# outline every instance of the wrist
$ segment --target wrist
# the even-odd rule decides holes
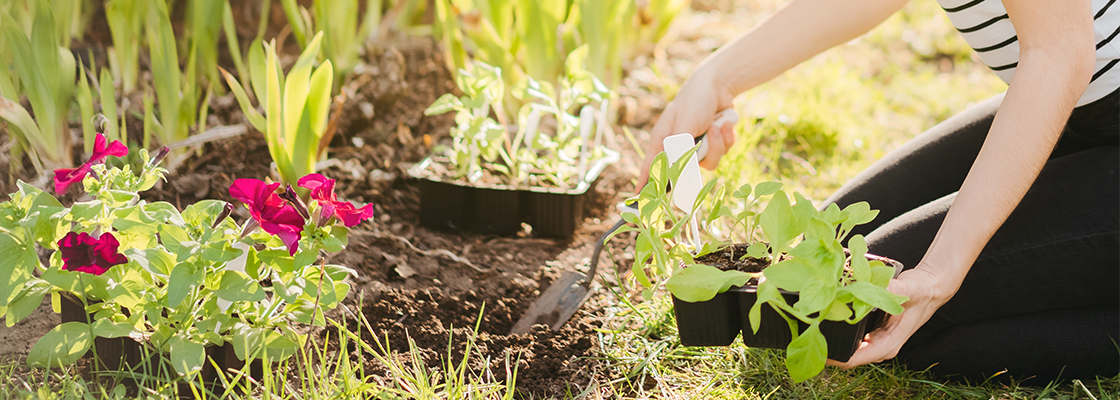
[[[926,286],[929,298],[939,304],[943,304],[953,297],[959,288],[964,277],[958,278],[952,274],[946,272],[944,268],[939,268],[930,264],[923,260],[910,272],[921,274],[926,282],[922,284]]]

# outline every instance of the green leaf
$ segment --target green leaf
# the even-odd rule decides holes
[[[871,267],[871,279],[866,281],[878,287],[885,288],[889,285],[889,281],[894,277],[895,271],[893,267],[882,265],[876,265]]]
[[[39,339],[30,351],[27,357],[27,363],[32,366],[49,367],[60,367],[72,364],[87,352],[92,343],[89,325],[79,322],[67,322],[56,326]]]
[[[268,250],[259,251],[257,255],[260,261],[274,270],[285,273],[292,273],[295,269],[294,264],[294,260],[286,250],[281,250],[272,249]]]
[[[7,233],[0,231],[0,260],[6,260],[0,264],[0,306],[6,306],[32,276],[35,266],[39,265],[39,260],[33,246],[27,246],[21,243]]]
[[[181,243],[192,241],[189,235],[183,228],[172,225],[161,224],[159,227],[159,233],[160,241],[169,252],[177,255],[177,260],[181,261],[184,257],[183,254],[189,252],[189,248],[183,249]]]
[[[239,323],[231,330],[232,336],[229,342],[233,344],[236,356],[242,360],[260,357],[262,354],[261,348],[264,343],[264,330],[261,328],[255,328],[245,324]]]
[[[91,324],[92,331],[95,336],[107,338],[128,337],[132,331],[132,327],[130,324],[122,322],[117,322],[107,319],[99,319]]]
[[[216,200],[202,200],[184,208],[181,217],[184,222],[188,225],[196,227],[209,227],[213,225],[217,217],[224,212],[227,202]]]
[[[161,247],[142,249],[127,249],[124,253],[129,259],[136,262],[143,269],[154,275],[164,277],[168,277],[175,266],[175,258]]]
[[[836,283],[814,279],[806,282],[799,294],[799,298],[798,302],[794,304],[795,308],[805,314],[812,314],[823,310],[831,304],[837,295]]]
[[[761,320],[761,307],[768,302],[780,302],[784,303],[785,301],[777,287],[768,281],[766,281],[758,285],[756,292],[756,300],[749,311],[748,316],[751,328],[754,333],[758,332]]]
[[[51,286],[43,280],[36,279],[25,285],[20,292],[14,294],[14,296],[6,306],[6,312],[4,316],[6,326],[11,327],[15,324],[28,316],[40,307],[46,294],[50,292]]]
[[[780,182],[763,182],[756,185],[755,190],[755,196],[760,197],[776,193],[781,189],[782,185]]]
[[[798,258],[784,260],[772,265],[763,270],[763,274],[766,278],[766,280],[779,288],[794,292],[799,292],[803,290],[808,282],[817,279],[812,273],[812,268],[806,260]]]
[[[865,255],[867,251],[867,246],[863,235],[854,235],[849,239],[848,244],[850,255],[850,266],[852,271],[853,277],[856,281],[873,281],[872,270],[870,265]]]
[[[881,309],[891,314],[898,314],[904,311],[902,304],[909,299],[907,297],[894,294],[883,288],[879,287],[867,282],[855,282],[842,288],[841,290],[852,293],[858,299],[877,308]]]
[[[827,356],[827,342],[819,330],[819,322],[816,322],[790,342],[787,350],[786,365],[794,382],[798,383],[815,376],[823,370]]]
[[[796,236],[800,234],[801,230],[797,228],[797,222],[790,205],[789,201],[784,192],[778,191],[773,197],[767,206],[759,216],[759,221],[764,233],[769,240],[770,245],[776,253],[782,252]]]
[[[222,273],[221,281],[218,288],[214,293],[220,298],[232,302],[240,301],[253,302],[262,301],[265,297],[264,289],[255,281],[250,279],[244,272],[227,270]]]
[[[826,320],[837,321],[843,321],[849,319],[853,314],[852,310],[848,307],[847,302],[836,298],[831,305],[828,313],[825,317]]]
[[[223,263],[231,261],[235,259],[243,254],[242,250],[235,248],[227,241],[225,241],[208,243],[202,250],[202,258],[208,261],[216,263]]]
[[[184,376],[201,370],[202,366],[205,361],[205,349],[202,343],[195,342],[181,336],[175,335],[168,340],[170,348],[170,353],[172,366],[179,375]]]
[[[718,268],[702,264],[696,264],[682,269],[667,280],[666,286],[674,296],[687,302],[699,302],[711,300],[717,294],[733,286],[741,286],[749,280],[752,275],[739,271],[733,270],[723,271]]]
[[[142,208],[146,215],[153,220],[162,223],[166,223],[181,226],[185,224],[184,218],[175,207],[174,205],[166,202],[154,202],[143,205]]]
[[[171,273],[168,281],[167,294],[167,307],[173,308],[178,307],[181,302],[196,288],[202,285],[205,276],[203,268],[193,263],[183,263],[175,266]]]
[[[71,216],[76,221],[93,221],[100,217],[101,214],[105,207],[101,201],[97,200],[91,200],[91,201],[75,203],[71,208]]]

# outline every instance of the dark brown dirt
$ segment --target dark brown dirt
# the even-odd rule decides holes
[[[751,257],[745,257],[747,250],[750,244],[741,243],[728,246],[715,252],[709,253],[695,259],[696,262],[716,267],[722,270],[736,270],[751,273],[757,273],[769,266],[769,260]]]

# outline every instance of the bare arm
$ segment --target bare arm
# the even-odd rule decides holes
[[[941,306],[955,294],[982,249],[1022,199],[1044,165],[1077,101],[1090,81],[1095,60],[1095,48],[1090,0],[1054,2],[1043,0],[1004,0],[1004,5],[1017,32],[1020,44],[1020,59],[1012,82],[991,126],[988,136],[931,246],[918,266],[891,283],[890,291],[910,297],[904,313],[891,317],[884,328],[871,334],[870,340],[845,364],[833,364],[847,367],[893,358],[906,340]]]
[[[667,136],[685,132],[698,135],[708,130],[716,113],[731,106],[734,96],[759,85],[818,53],[839,44],[844,43],[872,29],[904,5],[907,0],[793,0],[769,18],[751,30],[741,35],[705,59],[682,87],[676,98],[666,109],[651,132],[651,141],[648,145],[639,180],[639,188],[647,181],[649,165],[656,154],[662,151],[662,140]],[[710,169],[717,167],[719,158],[735,140],[728,127],[710,138],[709,156],[700,164]]]

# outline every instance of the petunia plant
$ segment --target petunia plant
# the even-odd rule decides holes
[[[232,217],[235,205],[216,200],[201,200],[180,210],[166,202],[146,202],[137,194],[152,187],[167,172],[158,165],[165,148],[153,156],[139,149],[142,167],[134,171],[128,163],[119,169],[103,163],[107,156],[124,156],[127,151],[118,141],[110,143],[98,133],[97,148],[91,160],[75,170],[56,172],[56,189],[66,190],[66,185],[80,183],[91,199],[64,205],[52,195],[21,181],[9,200],[0,204],[0,258],[0,313],[9,327],[28,316],[48,294],[56,313],[64,300],[80,304],[88,314],[87,320],[60,324],[40,339],[27,356],[29,365],[52,366],[72,364],[89,350],[95,337],[130,337],[167,355],[177,374],[188,375],[200,370],[205,362],[205,347],[230,344],[242,361],[257,358],[275,361],[294,355],[305,339],[296,329],[298,324],[325,325],[324,312],[337,306],[349,292],[348,267],[326,263],[322,255],[345,249],[349,228],[373,217],[371,205],[356,207],[335,197],[332,180],[314,173],[299,181],[312,192],[310,204],[301,203],[289,187],[280,192],[280,184],[240,178],[230,187],[230,195],[248,207],[249,218],[239,223]],[[44,265],[38,254],[49,254]]]

